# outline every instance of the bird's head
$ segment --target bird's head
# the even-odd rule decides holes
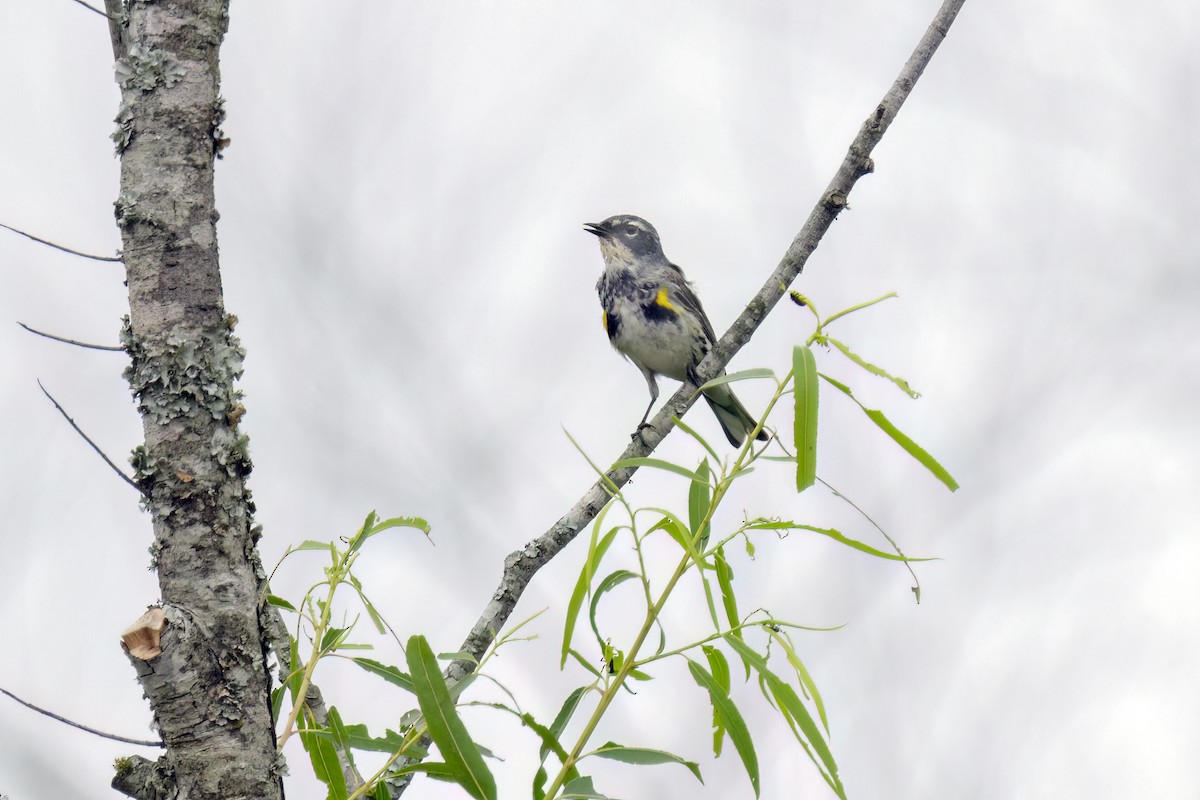
[[[656,229],[647,221],[639,217],[631,215],[615,215],[599,223],[586,223],[583,228],[599,238],[602,255],[608,264],[630,262],[644,259],[665,260],[660,240]]]

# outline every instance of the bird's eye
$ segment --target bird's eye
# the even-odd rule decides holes
[[[632,238],[637,236],[639,232],[639,228],[633,225],[628,225],[625,232],[628,236]]]

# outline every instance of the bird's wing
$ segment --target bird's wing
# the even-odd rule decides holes
[[[709,341],[710,346],[716,342],[717,338],[711,322],[705,312],[699,299],[684,276],[682,271],[677,265],[668,264],[679,275],[679,281],[672,284],[670,295],[672,300],[699,317],[705,333]]]

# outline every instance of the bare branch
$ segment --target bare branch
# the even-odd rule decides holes
[[[111,19],[108,14],[101,10],[89,4],[83,0],[72,0],[82,6],[92,11],[97,14],[107,18]]]
[[[0,223],[1,227],[37,242],[67,253],[98,261],[113,262],[121,263],[124,260],[120,257],[111,257],[99,256],[81,252],[56,244],[2,223]]]
[[[38,380],[38,386],[70,425],[105,462],[115,472],[127,483],[142,495],[148,494],[142,488],[121,470],[115,464],[80,428],[57,401]]]
[[[945,0],[887,94],[861,127],[840,167],[773,273],[709,354],[694,371],[698,386],[715,377],[750,338],[799,274],[832,222],[848,204],[847,199],[858,179],[874,170],[870,155],[890,125],[938,47],[965,0]],[[596,483],[549,530],[506,558],[501,583],[459,650],[480,659],[503,626],[535,573],[555,556],[587,525],[607,502],[611,492],[627,483],[637,468],[612,470]],[[621,456],[621,460],[650,454],[674,426],[672,417],[680,418],[698,397],[696,386],[685,382]],[[476,667],[473,661],[459,660],[448,665],[445,675],[450,686],[460,681]],[[412,776],[404,776],[393,787],[401,794],[409,784]]]
[[[17,324],[28,332],[54,340],[85,348],[108,351],[115,351],[120,352],[125,350],[120,346],[111,346],[99,345],[81,342],[72,339],[61,337],[38,330],[18,321]]]
[[[847,206],[847,197],[859,178],[873,171],[870,155],[903,104],[966,0],[946,0],[882,101],[862,125],[840,167],[773,273],[709,354],[694,371],[698,386],[717,376],[736,353],[747,342],[802,270],[814,249],[839,213]],[[597,482],[550,529],[507,557],[500,585],[459,649],[480,660],[503,626],[535,573],[568,545],[609,500],[612,491],[627,484],[637,468],[613,469]],[[650,454],[674,426],[671,417],[680,418],[698,397],[697,386],[685,382],[620,456],[621,460]],[[452,662],[444,672],[448,683],[453,686],[474,670],[476,664],[465,659]],[[412,780],[407,774],[393,784],[396,793],[402,793]],[[401,767],[418,759],[397,762]]]
[[[135,745],[162,748],[166,746],[160,741],[141,740],[130,738],[104,732],[94,728],[78,723],[32,704],[18,697],[5,689],[0,688],[0,692],[22,705],[32,710],[68,725],[104,738]]]
[[[838,214],[847,206],[848,195],[860,177],[873,171],[871,153],[898,112],[942,40],[965,0],[946,0],[888,92],[861,127],[839,169],[777,267],[745,309],[695,371],[698,384],[713,379],[750,338],[803,269],[805,263]],[[480,659],[507,619],[533,575],[563,549],[609,500],[608,486],[622,487],[636,471],[636,467],[611,471],[589,489],[577,503],[546,532],[506,558],[502,582],[460,649]],[[654,417],[649,428],[622,453],[621,460],[651,453],[673,427],[671,417],[680,417],[696,399],[696,386],[685,383]],[[447,669],[447,678],[455,683],[474,669],[474,663],[462,660],[453,662]]]

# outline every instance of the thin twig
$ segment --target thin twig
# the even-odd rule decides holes
[[[808,259],[839,213],[847,206],[848,196],[859,178],[874,171],[870,155],[890,125],[947,32],[965,0],[945,0],[888,92],[862,125],[840,167],[779,264],[743,312],[695,370],[698,385],[714,378],[746,343],[802,271]],[[613,470],[595,484],[549,530],[506,558],[501,582],[459,650],[480,659],[504,624],[535,573],[559,553],[610,499],[609,485],[624,486],[637,468]],[[649,455],[673,427],[672,417],[681,417],[697,397],[696,386],[685,382],[621,455],[621,459]],[[444,675],[452,686],[475,669],[471,660],[457,660],[448,666]],[[402,791],[408,784],[401,780],[397,790]]]
[[[165,744],[160,741],[140,740],[107,733],[78,723],[32,704],[18,697],[5,689],[0,688],[0,692],[26,707],[39,713],[76,728],[108,739],[134,745],[163,748]]]
[[[28,332],[54,340],[85,348],[108,351],[115,351],[120,352],[126,348],[119,346],[109,346],[86,343],[67,338],[61,337],[38,330],[18,321],[17,324]]]
[[[84,7],[106,18],[110,18],[109,15],[97,8],[92,6],[83,0],[75,0],[73,1]]]
[[[113,470],[128,484],[141,494],[148,496],[144,489],[135,482],[121,470],[115,464],[80,428],[57,401],[44,387],[39,380],[37,385],[71,426]]]
[[[848,504],[872,525],[891,545],[898,555],[907,558],[895,541],[878,523],[851,499],[839,491],[826,481],[818,476],[816,480],[826,486],[834,495]],[[915,585],[911,588],[919,605],[920,600],[920,583],[910,563],[906,559],[903,563],[913,577]]]
[[[64,252],[75,255],[94,260],[108,262],[123,262],[121,257],[111,257],[99,256],[74,250],[43,239],[2,223],[0,223],[0,227],[4,228],[34,241]]]

